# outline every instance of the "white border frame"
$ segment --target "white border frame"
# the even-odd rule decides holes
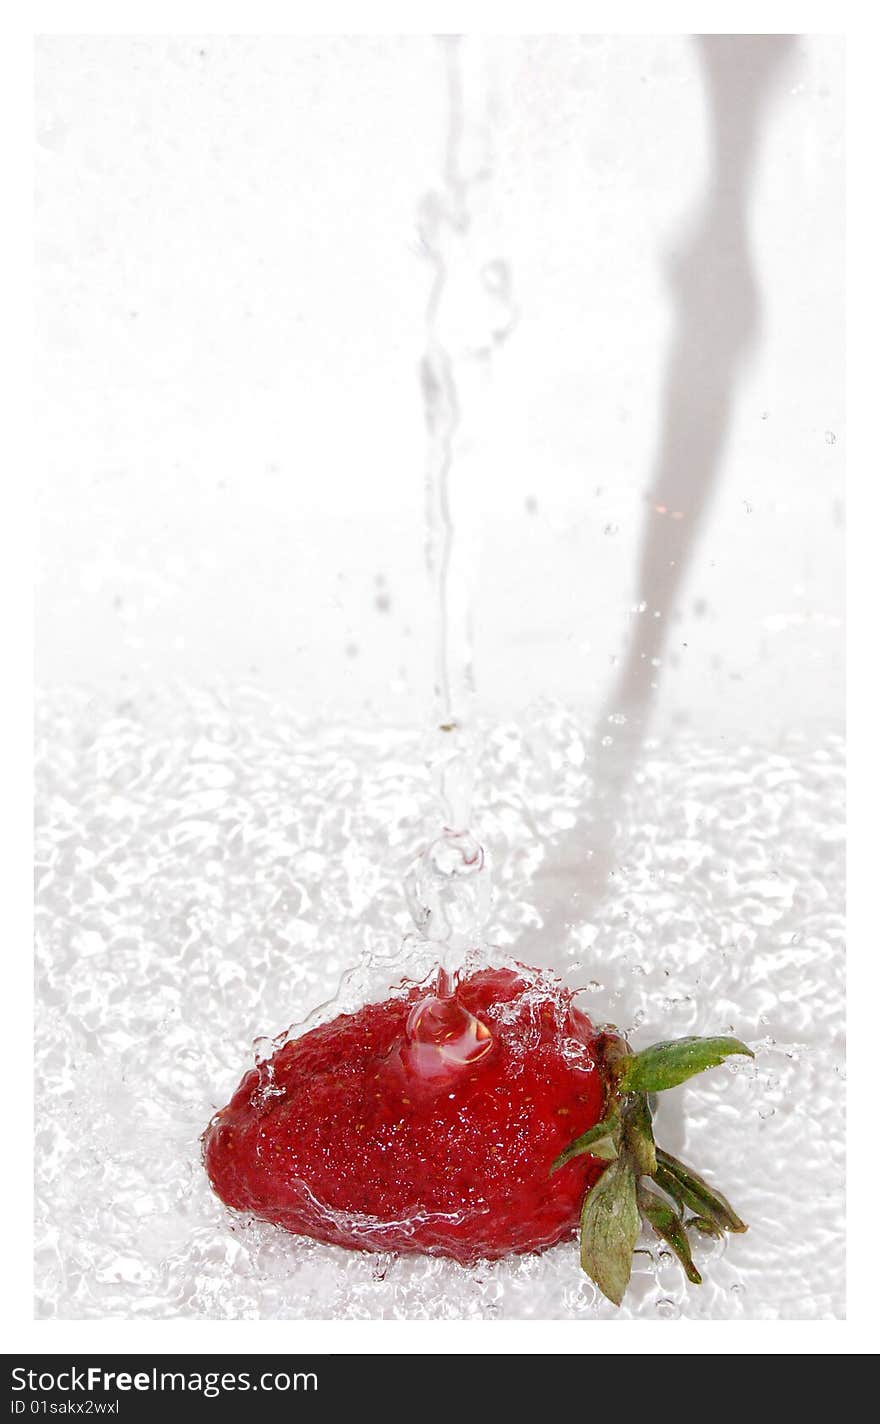
[[[642,1322],[636,1321],[363,1322],[359,1321],[33,1321],[32,1316],[31,1082],[30,881],[30,845],[23,829],[32,814],[29,764],[32,643],[23,591],[32,585],[32,520],[27,482],[29,364],[21,353],[32,350],[29,287],[22,274],[31,270],[30,223],[10,224],[9,217],[30,213],[33,175],[31,157],[33,38],[44,33],[424,33],[461,30],[470,33],[683,33],[705,30],[706,5],[667,3],[662,17],[676,23],[658,28],[659,10],[647,2],[603,6],[570,0],[542,0],[542,4],[472,0],[415,6],[402,0],[366,5],[351,1],[297,6],[297,23],[281,0],[153,0],[149,3],[71,2],[18,6],[18,23],[6,26],[2,52],[6,206],[1,271],[5,286],[3,360],[7,442],[2,510],[6,546],[1,564],[7,679],[2,705],[3,802],[0,826],[4,894],[3,1083],[15,1100],[4,1105],[4,1156],[0,1169],[0,1214],[5,1285],[0,1310],[5,1350],[15,1352],[230,1352],[582,1354],[653,1353],[874,1353],[878,1291],[872,1272],[877,1161],[872,1052],[876,1036],[878,930],[871,897],[874,843],[877,704],[870,646],[877,646],[876,533],[880,526],[876,444],[878,308],[876,150],[880,26],[866,22],[867,6],[753,3],[713,7],[718,33],[844,33],[848,41],[848,384],[850,392],[847,439],[855,508],[847,577],[853,647],[867,650],[849,673],[850,764],[857,770],[850,783],[849,923],[853,926],[848,1020],[850,1030],[849,1275],[847,1321]]]

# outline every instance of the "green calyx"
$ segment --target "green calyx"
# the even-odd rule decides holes
[[[734,1037],[688,1038],[660,1043],[634,1055],[622,1038],[608,1035],[603,1042],[603,1067],[609,1079],[604,1119],[572,1142],[552,1163],[551,1174],[578,1156],[587,1155],[608,1163],[597,1183],[586,1192],[581,1214],[580,1255],[582,1268],[607,1298],[619,1306],[629,1283],[633,1252],[644,1221],[676,1254],[689,1281],[699,1285],[702,1279],[692,1259],[688,1229],[719,1238],[725,1232],[741,1233],[747,1229],[728,1201],[690,1168],[655,1144],[649,1095],[673,1087],[734,1055],[755,1056],[746,1045]]]
[[[688,1038],[658,1043],[640,1053],[623,1059],[617,1085],[623,1091],[653,1093],[674,1087],[708,1068],[720,1065],[730,1055],[754,1056],[753,1051],[735,1037]]]
[[[620,1138],[621,1116],[616,1106],[605,1118],[576,1139],[555,1159],[550,1169],[551,1174],[577,1156],[588,1155],[604,1160],[612,1160],[618,1156]]]

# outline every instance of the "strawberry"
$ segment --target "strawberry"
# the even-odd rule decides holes
[[[555,977],[521,967],[480,970],[460,979],[449,997],[411,986],[385,1001],[336,1018],[282,1044],[273,1057],[245,1075],[229,1104],[215,1115],[203,1137],[204,1162],[213,1188],[226,1204],[319,1240],[351,1248],[444,1254],[464,1263],[547,1247],[572,1233],[581,1219],[581,1265],[609,1298],[621,1302],[642,1217],[674,1249],[692,1281],[700,1281],[690,1255],[686,1226],[715,1234],[746,1229],[727,1202],[691,1171],[654,1145],[648,1096],[747,1048],[736,1039],[684,1039],[633,1054],[623,1039],[611,1032],[596,1032]]]

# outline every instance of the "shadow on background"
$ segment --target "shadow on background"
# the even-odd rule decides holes
[[[675,312],[672,341],[663,382],[660,437],[650,483],[639,558],[636,600],[645,604],[621,670],[594,727],[594,799],[587,818],[556,845],[535,882],[536,906],[544,923],[529,953],[560,943],[571,920],[585,918],[607,890],[621,797],[635,767],[653,708],[670,621],[721,467],[740,370],[756,342],[761,324],[761,297],[753,267],[748,230],[749,207],[765,105],[797,37],[764,35],[694,36],[704,80],[710,146],[708,183],[695,220],[688,224],[668,267]]]

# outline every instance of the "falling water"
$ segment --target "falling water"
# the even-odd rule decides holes
[[[424,195],[419,212],[419,237],[433,272],[426,309],[426,342],[420,370],[428,443],[426,470],[426,564],[433,591],[435,614],[434,687],[427,756],[436,798],[438,827],[412,867],[405,889],[418,933],[440,947],[442,993],[463,953],[478,938],[490,904],[489,874],[485,851],[471,828],[474,773],[477,750],[473,721],[475,697],[473,605],[471,591],[473,549],[460,539],[456,521],[460,512],[474,514],[473,486],[480,476],[467,463],[476,403],[467,399],[485,372],[493,349],[508,335],[514,323],[508,268],[501,259],[482,260],[487,199],[492,177],[491,132],[480,57],[469,39],[464,56],[459,36],[441,37],[447,88],[447,127],[441,187]]]

